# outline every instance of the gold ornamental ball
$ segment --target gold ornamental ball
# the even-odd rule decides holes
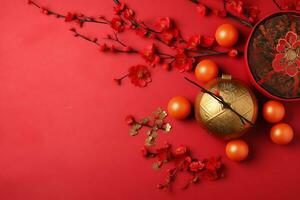
[[[215,135],[224,139],[232,139],[237,138],[247,132],[256,121],[258,108],[256,98],[248,86],[240,81],[230,79],[232,77],[228,75],[223,75],[222,77],[209,82],[205,87],[209,91],[221,97],[234,111],[233,111],[225,106],[216,99],[207,93],[200,93],[197,97],[195,103],[195,114],[196,118],[204,127],[208,129],[211,134]],[[252,123],[247,123],[243,118],[247,121]],[[234,113],[235,110],[238,114]]]

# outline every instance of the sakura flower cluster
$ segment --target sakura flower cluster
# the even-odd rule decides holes
[[[158,148],[151,148],[146,146],[141,150],[142,154],[145,158],[156,158],[157,160],[153,165],[153,169],[161,169],[165,164],[167,168],[166,172],[166,176],[164,182],[157,185],[158,189],[167,189],[171,187],[172,183],[176,180],[176,176],[180,173],[188,173],[190,177],[186,184],[182,186],[182,189],[187,189],[191,184],[195,184],[202,180],[216,181],[224,176],[223,170],[224,170],[222,162],[220,157],[213,157],[202,159],[192,158],[191,153],[187,147],[183,145],[173,148],[171,144],[165,143],[162,147]]]
[[[187,38],[183,38],[181,32],[173,21],[168,17],[160,17],[149,26],[140,19],[136,18],[135,12],[124,3],[118,0],[114,0],[115,5],[113,9],[114,11],[114,16],[108,17],[101,15],[97,17],[93,17],[73,12],[68,12],[64,15],[43,7],[31,0],[28,0],[28,3],[40,9],[43,14],[50,15],[63,19],[68,23],[73,23],[84,29],[84,24],[89,23],[97,25],[108,25],[111,29],[113,34],[108,34],[104,37],[89,37],[80,33],[75,27],[71,29],[75,37],[83,39],[97,46],[100,52],[104,53],[125,54],[135,54],[140,56],[144,62],[129,67],[127,73],[118,78],[113,79],[120,86],[125,78],[129,78],[132,84],[139,87],[146,87],[152,80],[150,68],[160,65],[163,69],[168,70],[175,68],[182,72],[191,71],[198,60],[204,57],[220,55],[226,55],[230,57],[234,57],[238,55],[237,49],[227,49],[223,51],[216,50],[216,46],[214,41],[214,37],[199,34]],[[126,31],[134,31],[140,37],[149,39],[147,44],[144,48],[138,49],[120,39],[119,34]],[[165,45],[168,50],[162,51],[160,45]]]

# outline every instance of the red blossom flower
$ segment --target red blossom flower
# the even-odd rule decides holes
[[[112,19],[111,22],[111,26],[115,31],[120,32],[124,31],[124,24],[123,20],[119,17],[116,17]]]
[[[134,11],[132,9],[126,8],[123,13],[123,15],[125,18],[126,19],[132,19],[132,18],[134,15]]]
[[[168,30],[172,27],[172,23],[169,17],[162,17],[164,18],[160,18],[156,21],[155,26],[159,32],[162,32]]]
[[[218,171],[222,166],[221,158],[219,157],[212,157],[206,161],[206,169],[212,172]]]
[[[173,151],[174,156],[179,157],[185,155],[187,152],[187,147],[185,146],[178,146],[180,147],[176,148],[174,152]]]
[[[274,71],[279,72],[283,71],[283,72],[291,77],[293,77],[297,75],[300,68],[300,37],[298,37],[296,33],[290,31],[286,33],[285,38],[283,38],[279,39],[276,48],[277,53],[272,63],[272,68],[273,66]]]
[[[167,161],[170,160],[171,157],[170,150],[169,148],[160,148],[158,149],[157,150],[157,158],[159,162]]]
[[[146,85],[152,81],[151,76],[151,74],[149,70],[146,66],[142,65],[137,65],[129,68],[129,72],[128,76],[133,84],[139,87],[143,87],[148,86]]]
[[[199,161],[194,161],[192,162],[191,162],[189,166],[189,170],[193,172],[197,172],[203,169],[204,169],[205,165],[203,162]]]
[[[108,46],[104,43],[103,44],[99,44],[99,51],[102,52],[109,50]]]
[[[77,15],[74,13],[68,12],[65,18],[65,22],[70,22],[76,19],[77,19]]]
[[[238,50],[234,49],[233,49],[229,51],[228,54],[229,57],[236,57],[238,54]]]
[[[241,15],[244,13],[244,6],[243,1],[239,0],[226,0],[225,2],[225,6],[226,10],[233,14],[240,16]]]
[[[189,169],[189,165],[191,164],[192,160],[193,159],[189,156],[186,156],[182,158],[182,156],[178,156],[180,157],[180,159],[176,159],[175,162],[175,164],[176,168],[182,171],[185,171]]]
[[[117,16],[118,15],[124,11],[126,7],[125,3],[122,2],[118,4],[114,7],[114,12]]]
[[[197,12],[202,16],[203,16],[207,15],[208,9],[205,5],[199,2],[196,8]]]
[[[161,36],[160,39],[164,42],[168,44],[169,44],[176,39],[179,38],[180,34],[179,30],[175,28],[173,29],[167,30],[161,33],[160,36]]]
[[[210,36],[202,36],[201,39],[200,45],[203,47],[209,47],[213,46],[214,42],[215,42],[215,38]]]
[[[135,120],[133,116],[132,115],[128,115],[127,117],[126,115],[125,122],[129,125],[133,125],[131,124],[135,123]]]
[[[219,17],[224,18],[227,16],[227,11],[223,9],[224,10],[213,9],[212,11],[215,15]]]
[[[195,35],[197,36],[193,36],[188,39],[187,44],[187,48],[190,49],[196,49],[201,42],[201,36],[199,35]]]
[[[49,10],[43,7],[39,8],[41,9],[41,13],[47,15],[49,15]]]
[[[145,28],[141,27],[137,27],[139,28],[136,28],[135,33],[136,31],[136,34],[142,37],[147,37],[145,36],[149,33],[148,32]]]
[[[259,7],[255,5],[252,5],[247,8],[247,13],[249,17],[249,21],[252,22],[256,20],[254,19],[258,19],[257,18],[261,11],[260,11]]]
[[[146,63],[150,65],[150,66],[154,66],[158,63],[160,62],[160,57],[156,54],[156,50],[153,44],[148,47],[144,49],[139,52],[144,59],[145,59]]]
[[[193,64],[195,60],[194,58],[188,57],[184,52],[180,52],[175,56],[175,60],[172,64],[172,66],[180,70],[180,72],[189,71],[193,68]]]
[[[221,178],[221,174],[220,176],[217,172],[207,171],[207,170],[201,173],[201,178],[204,180],[210,181],[214,181],[220,178]]]

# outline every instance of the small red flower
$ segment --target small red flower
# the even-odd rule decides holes
[[[229,51],[228,54],[229,57],[236,57],[238,55],[238,51],[235,49],[233,49]]]
[[[214,42],[215,42],[215,38],[210,36],[203,36],[201,37],[201,41],[200,45],[203,47],[209,47],[213,46]]]
[[[211,11],[215,14],[215,15],[219,17],[224,18],[227,16],[227,11],[225,10],[219,10],[215,9]]]
[[[128,115],[127,117],[126,115],[125,122],[129,125],[133,125],[131,124],[135,123],[135,120],[133,116],[132,115]]]
[[[164,18],[160,18],[156,21],[155,26],[157,30],[157,31],[162,32],[168,30],[172,27],[172,23],[169,17],[162,17]]]
[[[41,7],[40,10],[41,8],[41,13],[47,15],[49,15],[49,10],[45,8]]]
[[[118,4],[116,4],[118,5],[114,7],[114,12],[117,16],[118,15],[124,11],[126,7],[126,5],[122,2]]]
[[[159,162],[162,162],[169,161],[171,157],[170,150],[169,148],[160,148],[158,149],[157,150],[157,158]]]
[[[178,39],[180,35],[180,33],[178,29],[174,28],[174,29],[167,30],[161,33],[160,36],[161,36],[160,39],[164,42],[168,44],[169,44],[176,39]]]
[[[145,59],[146,63],[153,67],[154,66],[158,63],[160,62],[160,57],[156,54],[156,50],[153,44],[148,47],[144,49],[139,52],[144,59]]]
[[[252,5],[248,7],[247,10],[248,17],[250,22],[253,22],[256,18],[257,20],[257,18],[261,11],[260,11],[259,7],[255,5]]]
[[[139,87],[143,87],[148,86],[146,85],[152,81],[151,76],[151,74],[149,70],[146,66],[142,65],[137,65],[129,68],[129,72],[128,76],[133,84]]]
[[[179,52],[175,57],[175,61],[172,63],[173,67],[174,67],[180,70],[180,72],[189,71],[193,68],[193,64],[195,60],[194,58],[191,58],[187,56],[184,52]]]
[[[142,37],[147,37],[145,36],[149,33],[148,32],[145,28],[141,27],[137,27],[139,28],[136,28],[135,33],[136,31],[136,34]]]
[[[206,165],[206,169],[212,172],[218,171],[222,166],[221,158],[219,157],[211,157],[211,158],[207,160]]]
[[[134,15],[134,11],[132,9],[126,8],[123,13],[123,15],[125,18],[126,19],[132,19],[132,18]]]
[[[192,161],[192,158],[189,156],[184,157],[182,160],[182,158],[178,160],[175,160],[175,165],[177,169],[184,171],[188,170],[190,165]]]
[[[283,71],[283,72],[291,77],[293,77],[297,75],[300,68],[300,39],[297,35],[297,34],[291,31],[290,31],[286,33],[285,38],[279,39],[276,48],[277,53],[272,63],[272,68],[273,66],[274,71],[278,72]]]
[[[68,12],[65,18],[65,22],[70,22],[76,19],[77,19],[77,15],[74,13]]]
[[[111,22],[111,26],[115,31],[120,32],[124,31],[124,24],[123,20],[119,17],[116,17],[112,19]]]
[[[203,162],[199,161],[194,161],[192,162],[191,162],[189,166],[189,170],[193,172],[197,172],[203,169],[204,169],[205,165]]]
[[[205,5],[199,2],[196,8],[198,13],[202,16],[203,16],[207,15],[208,9]]]
[[[201,178],[204,180],[210,181],[214,181],[222,177],[216,172],[215,172],[207,171],[207,170],[201,173]]]
[[[236,15],[242,15],[244,12],[244,8],[243,1],[239,0],[226,0],[225,5],[226,10]]]
[[[103,44],[99,44],[99,50],[100,52],[104,52],[110,49],[108,47],[104,42]]]
[[[176,148],[173,154],[175,155],[173,156],[179,157],[185,155],[186,155],[187,151],[187,147],[185,146],[181,146],[177,148]]]
[[[190,49],[195,49],[200,45],[201,41],[201,36],[199,35],[195,35],[197,36],[193,36],[188,39],[187,44],[187,48]]]

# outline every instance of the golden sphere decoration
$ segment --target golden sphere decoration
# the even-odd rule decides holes
[[[246,84],[236,80],[232,80],[230,75],[223,75],[222,77],[211,81],[204,87],[211,92],[220,96],[225,102],[229,104],[231,108],[235,110],[238,114],[227,108],[224,108],[224,105],[217,100],[212,96],[210,94],[201,92],[197,97],[195,103],[195,115],[197,120],[214,135],[215,135],[224,139],[232,139],[237,138],[244,134],[256,121],[258,108],[257,101],[255,96]],[[247,119],[250,123],[245,123],[243,118]],[[238,116],[241,115],[242,117]]]

